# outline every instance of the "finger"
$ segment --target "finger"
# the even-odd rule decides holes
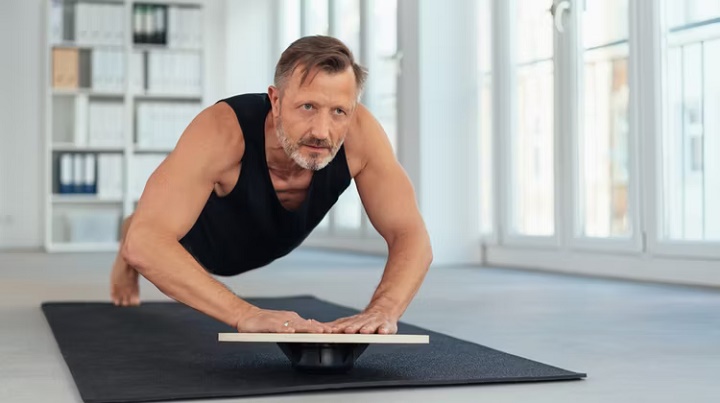
[[[353,322],[350,321],[343,321],[343,322],[336,324],[332,326],[332,332],[335,333],[343,333],[347,327],[347,326]]]
[[[382,321],[378,320],[372,320],[374,321],[370,321],[365,324],[359,329],[359,333],[366,334],[374,334],[383,323]]]
[[[322,333],[324,329],[318,322],[311,320],[302,320],[301,322],[295,325],[297,331],[305,333]]]
[[[313,332],[318,333],[330,333],[332,328],[323,323],[313,319],[309,319],[309,321],[313,326]]]
[[[138,306],[140,305],[140,301],[139,296],[135,295],[130,298],[130,304],[133,306]]]
[[[324,333],[331,333],[333,332],[333,328],[330,326],[324,323],[322,323],[323,329],[324,329]]]
[[[397,333],[397,327],[394,323],[386,322],[382,324],[379,327],[377,332],[380,334],[393,334]]]
[[[347,326],[349,324],[356,320],[356,317],[347,317],[343,318],[340,318],[336,320],[329,323],[327,324],[331,327],[331,331],[334,333],[338,333],[343,331]]]
[[[360,330],[359,329],[366,325],[368,321],[364,319],[359,319],[349,323],[346,327],[345,326],[344,333],[356,333]]]
[[[357,331],[357,329],[365,323],[365,318],[361,317],[351,317],[344,321],[340,327],[340,332],[345,333],[353,333]]]
[[[342,317],[328,323],[331,324],[341,324],[350,321],[356,320],[358,317],[358,315],[355,315],[347,317]]]
[[[296,321],[292,320],[282,320],[284,321],[280,322],[275,331],[279,333],[293,333],[296,331],[297,325],[296,326]]]

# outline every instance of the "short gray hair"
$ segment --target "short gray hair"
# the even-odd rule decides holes
[[[275,69],[274,82],[276,87],[282,91],[296,68],[300,67],[304,69],[303,75],[301,79],[301,86],[305,81],[309,73],[317,68],[325,72],[333,74],[342,72],[351,66],[353,70],[358,91],[358,97],[362,94],[368,73],[366,68],[358,64],[349,48],[341,40],[328,36],[316,35],[301,38],[293,42],[282,54]]]

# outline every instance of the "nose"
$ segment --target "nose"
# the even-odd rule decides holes
[[[313,127],[312,133],[315,138],[323,140],[329,138],[330,132],[330,117],[319,114],[316,118]]]

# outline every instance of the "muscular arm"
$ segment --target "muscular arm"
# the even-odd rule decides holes
[[[387,242],[389,254],[382,279],[365,311],[370,312],[380,312],[395,321],[402,315],[421,286],[432,259],[430,239],[416,202],[414,190],[408,177],[396,159],[386,135],[380,125],[367,110],[361,107],[358,111],[360,124],[358,135],[362,137],[360,150],[365,159],[365,163],[355,178],[360,197],[370,220],[374,227]],[[357,322],[345,331],[350,332],[360,330],[364,333],[363,324]],[[374,332],[373,325],[368,323],[370,331]],[[379,331],[384,332],[381,326]]]
[[[121,251],[125,260],[166,295],[234,327],[238,325],[239,317],[252,306],[241,300],[223,285],[210,276],[182,246],[179,241],[190,229],[199,215],[215,184],[225,172],[237,167],[244,150],[242,136],[232,132],[226,123],[228,107],[219,103],[203,111],[190,123],[174,150],[150,177],[135,212]]]

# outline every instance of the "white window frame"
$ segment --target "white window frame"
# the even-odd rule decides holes
[[[553,98],[555,105],[553,109],[555,115],[553,127],[554,133],[554,233],[549,236],[536,236],[524,235],[511,232],[512,224],[512,213],[509,207],[513,201],[512,165],[512,142],[517,134],[517,98],[516,73],[517,63],[515,59],[516,37],[514,19],[516,8],[516,0],[494,0],[492,8],[494,13],[493,36],[493,64],[494,80],[493,97],[494,101],[493,110],[495,118],[493,122],[494,140],[496,144],[495,174],[498,197],[496,201],[495,218],[497,239],[501,245],[512,247],[545,248],[559,248],[561,244],[560,207],[558,201],[563,200],[560,195],[558,157],[559,146],[558,91],[559,80],[554,79],[555,93]],[[553,55],[555,61],[553,70],[556,78],[558,76],[557,49],[557,34],[555,34]],[[509,133],[499,137],[498,133]]]
[[[564,115],[571,122],[562,136],[568,147],[565,151],[565,156],[569,156],[571,164],[563,183],[570,184],[566,202],[572,208],[571,222],[565,223],[563,228],[567,237],[569,249],[577,251],[587,251],[610,252],[639,255],[643,250],[643,232],[640,205],[640,159],[638,155],[638,147],[640,95],[641,88],[638,79],[638,68],[641,56],[639,52],[638,39],[633,22],[637,20],[637,1],[628,0],[628,39],[625,46],[629,49],[628,64],[629,93],[628,114],[630,124],[628,138],[628,171],[629,175],[628,212],[631,225],[631,234],[627,237],[590,237],[582,235],[583,216],[580,195],[580,151],[578,147],[584,126],[583,121],[583,108],[565,108]],[[567,71],[563,77],[569,78],[562,81],[566,84],[563,95],[569,100],[571,105],[584,105],[584,56],[582,16],[584,9],[584,0],[571,0],[571,11],[567,16],[570,23],[566,25],[566,47],[561,50],[567,54]],[[607,51],[614,52],[614,48]]]
[[[662,141],[659,135],[656,139],[648,135],[646,139],[648,144],[646,148],[652,155],[647,158],[648,185],[645,191],[648,196],[646,199],[652,202],[647,213],[648,252],[654,256],[693,259],[720,259],[720,242],[714,241],[689,241],[664,239],[660,225],[663,221],[664,208],[662,194],[663,185],[662,148]],[[668,46],[666,34],[667,30],[665,22],[665,1],[642,3],[647,7],[644,11],[647,24],[646,38],[652,41],[652,53],[653,63],[649,63],[644,73],[653,80],[654,88],[659,93],[646,93],[647,100],[653,100],[652,105],[653,109],[650,113],[654,119],[644,122],[649,126],[647,132],[663,133],[667,126],[667,112],[666,98],[663,89],[667,80],[666,57]],[[691,42],[700,32],[687,32],[678,42]],[[662,122],[661,127],[656,127],[657,122]],[[719,28],[707,27],[715,31]]]
[[[494,215],[495,236],[480,239],[484,263],[493,266],[505,266],[544,270],[691,284],[720,285],[720,242],[675,241],[662,238],[659,225],[662,221],[662,136],[658,135],[665,129],[664,90],[665,52],[662,2],[647,0],[630,0],[628,42],[631,50],[628,61],[630,93],[629,107],[630,127],[629,145],[630,200],[632,235],[628,238],[594,238],[578,236],[581,222],[576,169],[562,169],[569,163],[576,167],[579,156],[577,146],[580,118],[578,109],[556,121],[556,239],[532,239],[507,234],[510,166],[508,133],[513,132],[515,123],[513,96],[514,66],[511,59],[514,30],[512,26],[513,5],[505,0],[493,0],[493,11],[493,138],[496,158],[493,166],[496,190]],[[560,87],[556,93],[556,100],[575,100],[582,59],[578,57],[580,35],[575,35],[569,51],[556,46],[555,55]],[[583,0],[572,0],[570,15],[579,18],[579,7]],[[579,23],[566,18],[566,35],[574,29],[570,25]],[[556,113],[569,110],[561,105],[555,108]]]

